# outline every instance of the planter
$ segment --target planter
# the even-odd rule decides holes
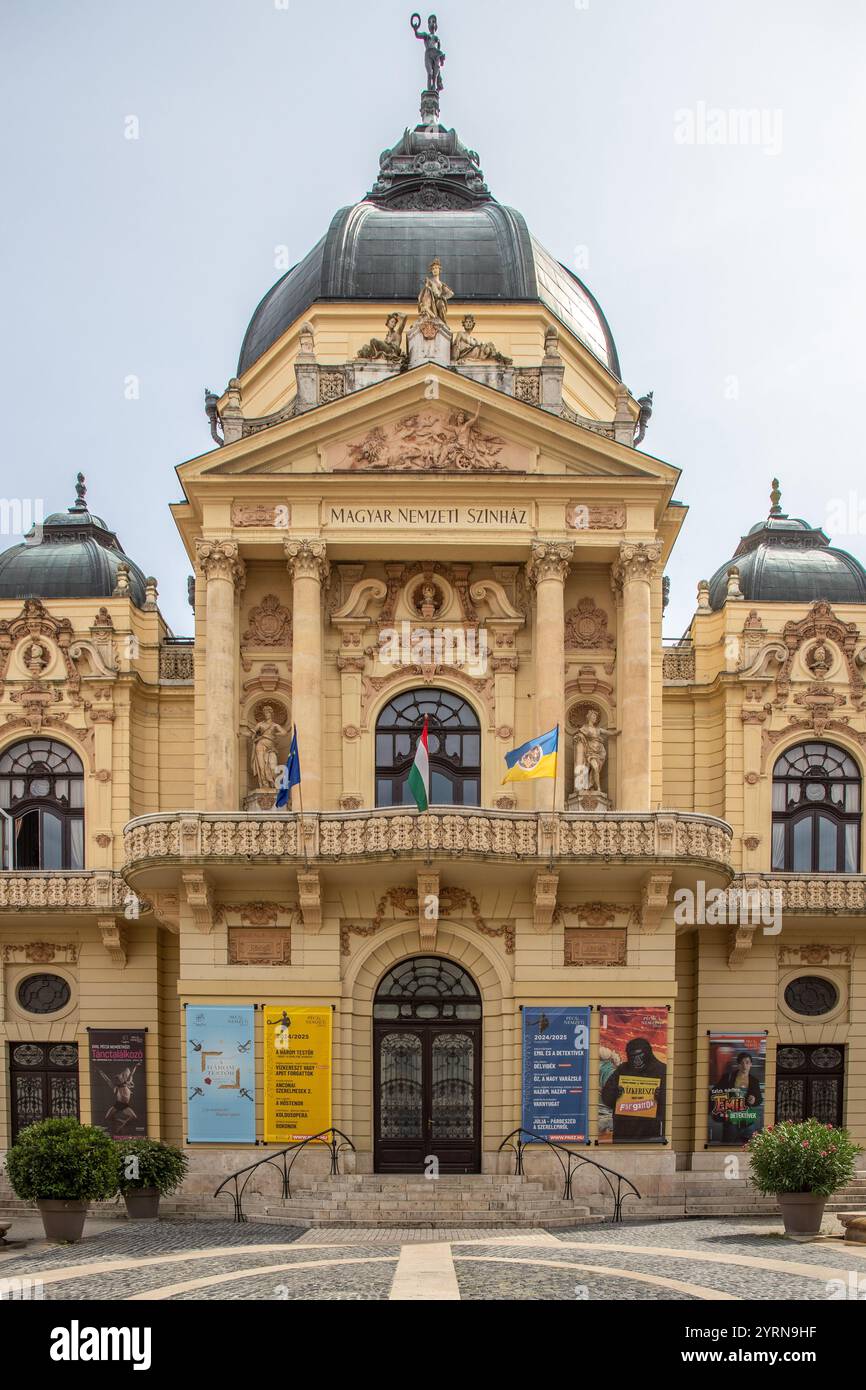
[[[156,1187],[151,1188],[129,1189],[123,1193],[129,1220],[154,1220],[159,1218],[160,1193]]]
[[[814,1237],[819,1235],[827,1197],[809,1192],[803,1193],[775,1193],[783,1217],[786,1235],[797,1237]]]
[[[36,1203],[42,1219],[46,1240],[57,1243],[73,1243],[81,1240],[88,1210],[88,1203],[58,1199],[37,1199]]]

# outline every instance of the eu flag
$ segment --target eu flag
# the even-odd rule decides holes
[[[288,806],[290,792],[293,787],[301,784],[301,772],[297,738],[297,729],[294,725],[289,754],[285,769],[280,779],[280,785],[275,803],[278,810]]]

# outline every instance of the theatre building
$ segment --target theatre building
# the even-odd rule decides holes
[[[652,400],[628,389],[609,325],[589,290],[535,240],[522,213],[497,202],[475,153],[440,121],[434,66],[420,121],[372,166],[370,192],[337,212],[319,243],[269,290],[251,317],[226,391],[207,397],[206,451],[177,470],[183,498],[171,508],[192,571],[190,637],[175,637],[160,614],[156,580],[122,548],[123,518],[100,518],[98,494],[79,475],[75,499],[0,556],[0,1040],[0,1151],[30,1122],[58,1114],[184,1145],[192,1157],[187,1196],[201,1201],[232,1171],[333,1125],[348,1141],[340,1161],[349,1174],[466,1174],[509,1174],[514,1155],[499,1146],[519,1126],[632,1178],[647,1210],[740,1209],[751,1201],[745,1182],[722,1181],[725,1160],[762,1124],[817,1115],[866,1142],[866,898],[862,827],[866,726],[866,571],[817,526],[787,514],[777,483],[745,506],[742,538],[707,536],[708,573],[683,639],[662,642],[666,564],[688,515],[679,470],[650,453]],[[409,780],[426,722],[430,805],[419,811]],[[581,1167],[574,1194],[604,1210],[598,1170]],[[557,1173],[555,1152],[538,1142],[525,1158],[528,1173]],[[298,1171],[324,1179],[328,1157],[308,1146]],[[260,1201],[277,1202],[280,1181],[263,1170]]]

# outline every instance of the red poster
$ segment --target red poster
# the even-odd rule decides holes
[[[665,1136],[669,1012],[665,1006],[606,1006],[601,1009],[599,1044],[599,1068],[598,1139],[600,1143],[633,1143],[662,1142]]]

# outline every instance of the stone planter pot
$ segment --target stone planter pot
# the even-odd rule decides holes
[[[36,1202],[41,1216],[47,1241],[59,1243],[69,1243],[78,1242],[82,1236],[88,1210],[88,1203],[58,1199],[43,1199]]]
[[[160,1196],[159,1191],[155,1188],[142,1188],[123,1192],[129,1220],[151,1220],[158,1219],[159,1214]]]
[[[797,1237],[814,1237],[819,1235],[827,1197],[810,1193],[777,1193],[776,1198],[783,1217],[786,1235]]]

